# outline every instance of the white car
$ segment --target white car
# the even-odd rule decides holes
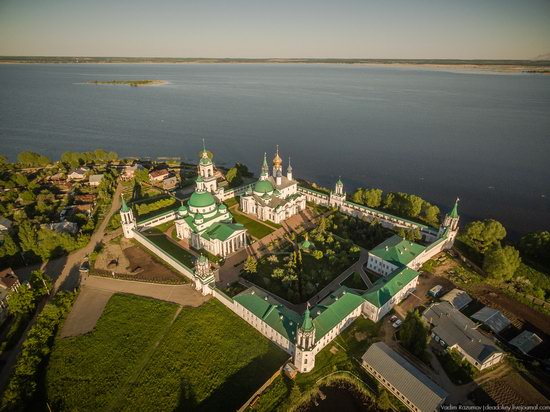
[[[392,325],[395,329],[399,328],[402,322],[402,321],[398,319],[398,320],[395,321]]]
[[[396,321],[397,319],[398,321],[398,317],[395,315],[394,315],[390,317],[390,322],[392,322],[392,323]]]

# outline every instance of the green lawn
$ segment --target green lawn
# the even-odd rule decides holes
[[[94,332],[77,338],[57,339],[46,375],[49,401],[54,410],[103,411],[117,410],[138,411],[169,411],[178,410],[235,411],[284,363],[288,356],[214,298],[197,308],[183,308],[175,322],[169,326],[176,310],[176,305],[144,298],[115,295],[109,302]]]
[[[73,410],[86,411],[109,410],[112,405],[119,400],[120,390],[124,384],[137,370],[144,355],[162,335],[167,328],[177,309],[176,305],[156,300],[123,295],[115,295],[110,300],[94,331],[84,336],[63,339],[57,338],[50,358],[46,380],[48,398],[53,410]]]
[[[228,199],[223,202],[228,208],[232,208],[231,207],[239,204],[239,202],[236,197],[234,197],[229,199]]]
[[[198,308],[185,308],[156,352],[127,397],[126,411],[170,410],[202,410],[207,411],[236,410],[282,365],[289,355],[279,349],[216,300],[212,299]]]
[[[157,228],[150,228],[143,231],[142,232],[148,239],[175,259],[181,263],[189,268],[193,268],[195,260],[195,256],[181,247],[173,241],[169,239],[166,235]]]
[[[260,239],[268,235],[274,231],[274,229],[259,222],[250,218],[245,215],[238,212],[234,210],[232,210],[233,217],[236,222],[244,225],[248,231],[251,236],[257,239]]]

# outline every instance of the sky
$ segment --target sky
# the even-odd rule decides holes
[[[0,56],[93,56],[148,57],[333,58],[473,59],[527,59],[550,52],[550,0],[246,0],[0,0]]]

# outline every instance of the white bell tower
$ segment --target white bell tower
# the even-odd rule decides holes
[[[128,207],[125,201],[123,193],[121,196],[122,205],[120,210],[121,224],[125,238],[134,238],[134,231],[137,227],[136,220],[133,213],[132,209]]]
[[[295,349],[294,358],[293,362],[299,372],[308,373],[315,367],[315,356],[314,349],[316,344],[315,339],[315,327],[310,315],[309,305],[308,303],[303,319],[302,324],[298,327],[297,331]]]
[[[332,207],[340,207],[345,202],[346,198],[346,193],[344,192],[344,188],[343,183],[340,178],[339,178],[335,186],[335,190],[330,192],[329,205]]]
[[[212,160],[211,160],[205,147],[205,142],[203,138],[203,149],[199,163],[199,179],[201,179],[202,186],[204,187],[204,190],[214,193],[217,191],[217,180],[215,176],[214,168]],[[197,178],[197,182],[199,181]]]

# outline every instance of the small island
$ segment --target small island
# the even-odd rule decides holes
[[[162,85],[168,83],[164,80],[115,80],[103,81],[95,80],[87,82],[88,84],[105,85],[122,85],[134,87],[149,86],[158,85]]]

